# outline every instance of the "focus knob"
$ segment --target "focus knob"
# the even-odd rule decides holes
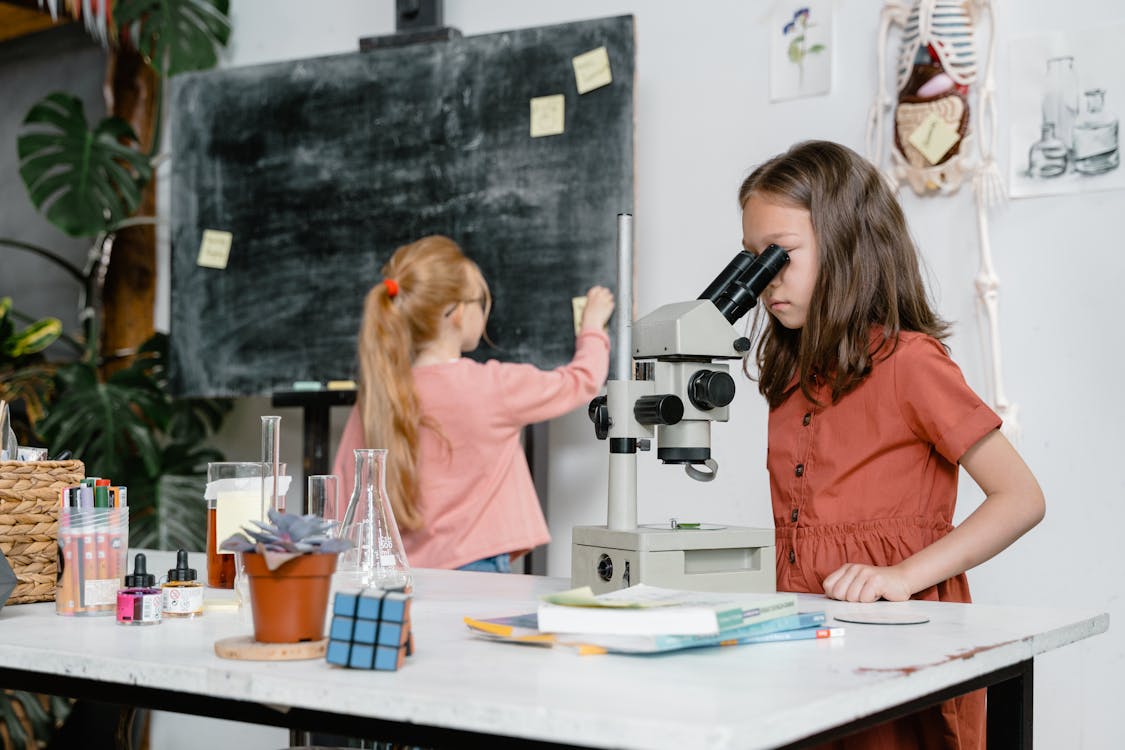
[[[640,397],[634,404],[634,417],[640,424],[649,425],[661,424],[666,425],[672,425],[677,423],[682,419],[684,412],[684,406],[682,401],[678,396],[667,394]]]
[[[688,387],[689,399],[694,406],[701,410],[708,410],[718,407],[725,407],[732,402],[735,392],[735,384],[733,379],[726,371],[701,370],[692,375]]]
[[[602,440],[607,439],[610,426],[610,421],[607,402],[607,397],[603,395],[594,398],[590,403],[588,407],[588,415],[594,426],[596,438]]]

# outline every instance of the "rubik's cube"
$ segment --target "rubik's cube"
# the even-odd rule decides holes
[[[335,597],[326,658],[328,663],[352,668],[397,671],[413,651],[413,640],[410,625],[410,607],[412,595],[405,592],[366,588],[356,592],[338,592]]]

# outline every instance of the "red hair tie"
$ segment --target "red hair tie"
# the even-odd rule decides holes
[[[399,293],[399,287],[396,281],[390,278],[384,278],[383,283],[387,290],[388,297],[393,298]]]

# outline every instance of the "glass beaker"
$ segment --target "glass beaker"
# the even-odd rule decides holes
[[[385,478],[387,449],[355,449],[355,484],[342,523],[341,533],[354,544],[352,548],[342,554],[340,568],[346,580],[353,585],[372,586],[385,589],[403,588],[408,591],[413,588],[413,579],[386,488]]]
[[[207,468],[207,483],[204,495],[207,502],[207,585],[216,588],[234,589],[236,574],[236,561],[234,553],[218,549],[218,545],[230,535],[241,531],[242,525],[249,525],[251,520],[265,520],[265,479],[271,468],[263,462],[210,462]]]
[[[207,585],[216,588],[234,588],[238,573],[235,553],[219,550],[218,546],[230,535],[241,532],[243,526],[249,526],[251,520],[266,521],[272,495],[272,465],[262,462],[210,462],[207,469],[207,483],[204,494],[207,506]],[[281,475],[277,483],[279,496],[285,498],[291,477],[285,476],[286,464],[279,465]]]
[[[334,475],[310,475],[307,481],[307,506],[306,513],[313,515],[323,520],[337,522],[330,531],[330,535],[337,536],[339,532],[338,523],[338,478]]]

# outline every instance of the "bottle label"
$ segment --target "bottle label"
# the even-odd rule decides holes
[[[118,592],[117,601],[117,621],[123,623],[153,623],[161,621],[162,594],[157,590],[153,590],[150,594],[148,589],[141,590],[135,589],[123,589]]]
[[[192,586],[181,586],[167,585],[162,588],[163,596],[163,612],[170,614],[197,614],[203,611],[203,587],[198,585]]]
[[[162,596],[154,594],[146,594],[142,596],[141,619],[142,622],[155,622],[161,620],[161,612]]]

